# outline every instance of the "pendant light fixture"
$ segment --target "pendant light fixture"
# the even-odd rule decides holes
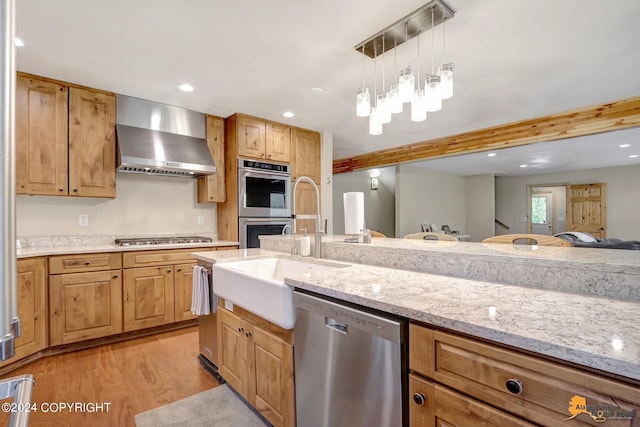
[[[362,47],[363,58],[362,59],[362,86],[357,92],[357,96],[356,113],[358,117],[365,117],[369,116],[371,107],[369,89],[365,86],[364,63],[364,44]]]
[[[432,56],[431,61],[432,73],[425,78],[425,104],[427,112],[434,112],[442,109],[442,96],[440,90],[440,83],[441,81],[440,76],[436,75],[435,70],[435,30],[433,27],[435,10],[432,6],[431,11],[431,19],[432,25],[431,29],[432,39]]]
[[[426,120],[427,112],[433,112],[442,109],[442,100],[451,98],[453,94],[453,63],[446,63],[445,21],[454,17],[455,11],[442,0],[431,0],[430,2],[381,31],[356,46],[356,50],[364,56],[374,59],[374,89],[373,93],[365,86],[364,63],[362,73],[362,86],[357,90],[356,105],[356,114],[360,117],[369,117],[369,134],[374,135],[382,135],[383,123],[390,123],[393,115],[403,112],[403,103],[411,103],[411,120],[417,122]],[[431,73],[423,77],[421,73],[419,35],[431,29]],[[404,67],[398,72],[397,47],[417,36],[417,60],[412,64],[409,60],[409,47],[405,46],[406,51]],[[394,70],[393,77],[388,92],[384,56],[390,41],[392,45],[388,50],[394,49]],[[435,58],[435,27],[443,23],[442,63],[436,67]],[[377,59],[382,54],[382,93],[377,93]]]

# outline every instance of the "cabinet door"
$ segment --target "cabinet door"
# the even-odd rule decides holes
[[[206,121],[206,140],[216,166],[216,173],[198,178],[198,203],[214,202],[221,203],[226,201],[226,191],[225,187],[226,183],[225,176],[224,121],[221,117],[207,116]]]
[[[295,154],[292,163],[293,169],[292,178],[295,179],[301,176],[307,176],[317,183],[320,183],[321,179],[320,150],[320,138],[318,133],[301,129],[294,129],[292,132],[294,136],[293,139],[293,150]]]
[[[289,163],[291,160],[291,128],[285,125],[274,123],[266,123],[266,157],[270,160]]]
[[[457,393],[447,388],[423,379],[411,374],[409,378],[410,410],[409,408],[410,427],[456,427],[481,426],[492,427],[496,426],[505,427],[531,427],[535,425],[481,403],[471,398]]]
[[[249,394],[248,401],[275,427],[284,427],[295,426],[295,403],[293,357],[293,347],[289,344],[270,334],[255,325],[248,341],[249,379]]]
[[[122,332],[122,282],[120,270],[112,270],[98,272],[49,275],[50,333],[50,345],[52,346],[90,339],[115,334]]]
[[[67,126],[67,106],[68,88],[57,84],[38,80],[24,76],[18,76],[16,84],[16,168],[17,194],[62,195],[68,194],[67,179],[67,155],[68,151]]]
[[[124,270],[123,306],[124,330],[129,331],[167,324],[174,322],[174,274],[172,266],[163,266],[161,267],[151,267],[127,269]]]
[[[72,87],[69,92],[69,194],[74,196],[115,198],[115,162],[116,156],[115,133],[115,96]]]
[[[265,148],[266,138],[265,140],[266,125],[264,121],[242,116],[238,116],[237,125],[237,140],[238,156],[243,157],[250,157],[260,159],[265,158]]]
[[[244,397],[248,399],[247,362],[247,347],[245,333],[247,332],[240,317],[218,306],[217,314],[218,324],[217,328],[218,342],[218,367],[220,375],[237,391]]]
[[[296,215],[307,214],[316,215],[316,198],[315,193],[310,183],[302,182],[296,187],[295,201]],[[308,234],[313,234],[315,230],[315,221],[312,219],[307,219],[303,220],[297,220],[297,229],[296,233],[301,233],[301,228],[307,228]],[[324,222],[320,226],[320,230],[324,231]]]
[[[184,320],[194,319],[199,317],[191,312],[191,308],[193,284],[192,285],[193,275],[193,267],[194,263],[175,265],[175,279],[174,283],[175,291],[175,320],[176,322]]]
[[[46,283],[45,258],[29,258],[17,260],[17,281],[18,313],[21,324],[21,336],[15,339],[14,346],[14,357],[0,364],[2,366],[9,364],[44,349],[47,343],[46,336]]]

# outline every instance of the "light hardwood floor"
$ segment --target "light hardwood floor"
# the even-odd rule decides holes
[[[40,360],[4,376],[6,378],[29,373],[34,375],[35,381],[32,400],[36,407],[59,402],[110,402],[109,412],[72,412],[44,413],[40,408],[30,416],[29,427],[49,426],[135,426],[134,415],[198,393],[220,385],[198,362],[198,332],[195,326],[188,328],[70,353],[53,356]],[[7,425],[8,415],[0,412],[0,425]]]

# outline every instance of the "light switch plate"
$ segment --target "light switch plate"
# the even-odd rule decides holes
[[[230,311],[233,312],[234,310],[234,304],[232,302],[225,300],[225,308]]]
[[[79,217],[79,226],[88,226],[89,222],[88,215],[84,214],[80,214]]]
[[[204,225],[204,216],[199,215],[198,217],[197,215],[197,225],[201,226]]]

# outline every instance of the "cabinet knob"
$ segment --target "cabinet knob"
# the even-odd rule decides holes
[[[250,331],[248,331],[245,333],[246,337],[250,337],[252,335]]]
[[[84,265],[88,266],[92,263],[88,260],[86,260],[84,263]]]
[[[113,279],[117,279],[119,276],[120,275],[116,274],[113,276]]]
[[[177,271],[180,272],[183,270],[180,268],[178,268]]]
[[[59,192],[63,192],[65,190],[63,188],[59,188]]]
[[[424,405],[426,401],[424,394],[420,393],[415,393],[413,396],[413,398],[414,402],[418,405]]]
[[[239,332],[243,332],[244,330],[244,328],[243,327],[239,327],[238,330]]]
[[[170,273],[171,273],[171,269],[169,269],[165,272]]]
[[[507,390],[513,394],[521,394],[523,391],[523,386],[521,381],[517,379],[510,379],[508,380],[507,380],[505,385],[506,385]]]
[[[74,187],[73,192],[77,192],[76,193],[79,191],[77,190],[79,189],[75,188]]]

